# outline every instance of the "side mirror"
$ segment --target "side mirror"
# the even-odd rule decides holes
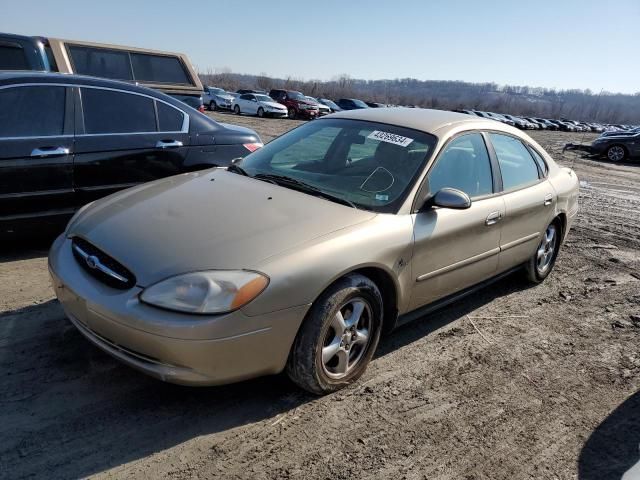
[[[467,209],[471,207],[472,202],[468,195],[460,190],[452,188],[446,187],[440,190],[434,195],[426,200],[422,209],[423,210],[428,207],[434,206],[443,208],[456,209]]]
[[[243,159],[243,157],[239,157],[232,159],[230,162],[230,164],[235,165],[240,163]]]

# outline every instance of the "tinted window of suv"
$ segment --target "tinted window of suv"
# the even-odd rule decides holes
[[[68,50],[74,67],[75,73],[113,79],[128,80],[133,80],[128,52],[98,48],[94,48],[75,46],[68,46]]]
[[[131,61],[135,80],[159,83],[165,83],[191,85],[184,68],[179,58],[175,57],[136,53],[131,53]]]
[[[184,119],[184,115],[180,111],[161,102],[157,101],[157,105],[159,126],[159,130],[165,132],[170,132],[181,131]]]
[[[508,190],[536,182],[539,178],[539,173],[535,162],[528,150],[521,141],[513,137],[506,135],[490,133],[490,137],[496,153],[502,176],[504,190]]]
[[[84,114],[85,132],[89,134],[148,132],[156,132],[156,122],[154,106],[151,98],[138,95],[92,88],[82,88],[82,102]]]
[[[29,87],[17,87],[0,89],[0,137],[29,137],[62,135],[64,126],[65,98],[65,87],[31,86]]]
[[[29,65],[23,48],[16,44],[0,42],[0,70],[30,70]]]

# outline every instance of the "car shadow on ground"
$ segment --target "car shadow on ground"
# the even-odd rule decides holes
[[[582,448],[578,462],[578,480],[605,480],[612,479],[636,480],[640,478],[640,391],[634,394],[612,412],[592,433]]]
[[[122,365],[90,344],[66,319],[58,302],[53,300],[40,305],[0,314],[0,371],[5,372],[0,378],[0,462],[14,479],[62,470],[63,477],[83,477],[123,465],[204,435],[220,433],[226,435],[236,427],[273,418],[317,398],[298,389],[283,375],[262,378],[227,386],[204,388],[180,387],[155,380]],[[379,358],[430,334],[497,298],[526,287],[525,283],[509,277],[446,308],[402,327],[383,339],[375,357]]]

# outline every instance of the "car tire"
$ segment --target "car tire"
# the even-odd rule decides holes
[[[605,153],[608,160],[616,163],[624,161],[627,157],[627,151],[624,146],[616,144],[608,147]]]
[[[215,101],[211,101],[209,105],[209,109],[212,111],[216,111],[218,110],[217,103],[216,105]]]
[[[310,308],[292,346],[286,368],[289,378],[302,389],[318,395],[327,394],[341,389],[357,380],[365,371],[374,353],[380,338],[382,322],[383,303],[381,294],[375,283],[365,276],[358,274],[350,274],[337,281],[323,292]]]
[[[261,106],[257,111],[257,115],[258,117],[263,118],[264,116],[264,110]]]
[[[536,250],[525,266],[526,277],[531,282],[537,284],[542,282],[551,272],[554,266],[560,249],[562,229],[559,221],[556,219],[548,225]]]
[[[296,117],[296,113],[295,109],[291,108],[289,108],[288,111],[288,118],[291,119],[295,119]]]
[[[240,115],[241,113],[239,105],[235,105],[234,108],[234,112],[236,115]]]

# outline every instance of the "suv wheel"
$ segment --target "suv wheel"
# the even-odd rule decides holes
[[[264,116],[264,109],[261,107],[260,107],[257,112],[257,116],[261,118],[265,117]]]
[[[295,119],[296,117],[296,113],[295,109],[291,108],[289,108],[288,111],[288,117],[291,119]]]
[[[217,105],[215,102],[216,101],[211,101],[209,105],[209,109],[212,111],[216,111],[218,110]]]
[[[235,105],[234,108],[234,112],[236,115],[240,115],[241,112],[240,109],[239,105]]]
[[[608,148],[606,152],[607,157],[609,161],[616,162],[620,162],[626,159],[627,153],[624,147],[620,145],[613,145]]]
[[[382,321],[383,304],[379,288],[368,278],[358,274],[350,274],[330,286],[312,305],[296,337],[287,364],[287,372],[292,381],[305,390],[317,394],[324,394],[336,391],[354,382],[363,374],[373,355],[380,337]]]

